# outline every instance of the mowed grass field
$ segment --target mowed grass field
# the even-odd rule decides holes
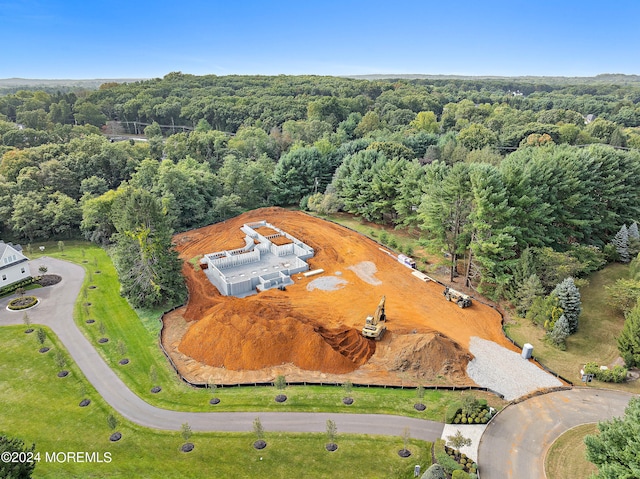
[[[75,308],[75,322],[112,368],[135,393],[149,403],[163,408],[187,411],[210,411],[215,408],[208,403],[212,393],[203,389],[190,387],[180,380],[159,348],[160,317],[163,311],[135,310],[120,295],[116,271],[109,257],[103,249],[86,242],[68,242],[61,253],[55,243],[45,243],[45,255],[81,264],[86,270],[85,282]],[[272,387],[219,387],[214,394],[222,401],[214,410],[235,411],[288,411],[374,413],[395,414],[439,421],[443,421],[448,402],[459,399],[463,392],[425,390],[425,397],[419,401],[414,389],[355,388],[349,395],[356,401],[349,407],[341,402],[346,393],[339,386],[292,386],[285,389],[288,400],[282,404],[274,402],[274,397],[279,391]],[[479,392],[476,396],[486,398],[493,407],[500,409],[506,403],[493,395]],[[126,344],[126,356],[131,362],[125,366],[117,364],[123,357],[118,350],[119,340]],[[97,341],[101,336],[99,323],[104,323],[105,337],[110,338],[108,343],[100,345]],[[420,413],[413,407],[416,402],[423,402],[428,408]],[[159,394],[152,394],[149,389],[158,384],[163,388]],[[153,382],[149,375],[152,367],[158,380]],[[93,324],[85,323],[88,318],[95,319]]]
[[[512,318],[506,326],[507,334],[521,345],[528,342],[534,346],[533,354],[540,362],[578,385],[582,385],[579,371],[586,362],[594,361],[601,365],[610,366],[619,356],[617,345],[617,338],[623,328],[624,318],[622,314],[607,304],[608,296],[605,286],[614,284],[617,279],[626,277],[628,273],[628,266],[620,264],[612,264],[590,276],[588,285],[581,288],[582,313],[579,319],[579,328],[577,333],[569,337],[566,351],[561,351],[543,342],[544,330],[524,318]],[[640,394],[640,383],[636,381],[619,384],[598,382],[594,380],[589,386],[595,386],[616,389]]]
[[[598,472],[597,467],[586,459],[586,447],[584,443],[584,437],[587,435],[592,435],[597,433],[597,424],[585,424],[572,428],[559,437],[552,445],[549,450],[545,459],[545,472],[548,479],[565,479],[570,476],[573,479],[588,479],[593,474]]]
[[[185,442],[178,431],[159,431],[142,428],[119,417],[117,429],[124,436],[115,444],[108,439],[111,433],[106,420],[108,414],[118,415],[101,399],[76,366],[68,360],[69,377],[58,378],[54,359],[56,351],[67,353],[54,335],[48,330],[47,345],[53,349],[44,354],[38,352],[39,346],[34,333],[25,335],[23,326],[6,326],[0,330],[0,433],[23,439],[29,445],[34,442],[41,459],[34,472],[35,478],[191,478],[281,478],[302,477],[319,478],[334,477],[339,478],[364,477],[377,478],[410,477],[415,463],[425,468],[431,464],[430,444],[422,441],[410,440],[411,458],[403,459],[396,453],[404,444],[399,437],[338,434],[338,450],[332,454],[323,449],[327,441],[324,434],[283,434],[266,431],[267,449],[256,451],[252,445],[256,438],[251,433],[194,433],[190,440],[196,447],[190,454],[181,453],[180,447]],[[77,452],[96,453],[102,459],[108,451],[112,457],[110,463],[45,462],[46,454]],[[84,397],[92,400],[88,407],[78,407]]]

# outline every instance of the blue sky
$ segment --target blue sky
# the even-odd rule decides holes
[[[0,78],[135,78],[160,77],[172,71],[196,74],[313,74],[330,75],[408,73],[515,76],[520,75],[589,76],[604,73],[640,74],[639,52],[640,0],[545,0],[407,1],[298,1],[112,0],[40,0],[0,1]]]

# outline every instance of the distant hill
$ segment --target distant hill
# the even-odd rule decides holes
[[[61,88],[66,90],[71,89],[83,89],[94,90],[104,83],[128,83],[140,81],[145,79],[34,79],[12,78],[0,79],[0,90],[4,90],[9,89],[13,90],[21,88],[30,89],[36,89],[40,88],[44,89]]]
[[[343,77],[348,78],[370,80],[379,80],[402,79],[411,80],[418,79],[441,80],[501,80],[520,81],[534,83],[559,84],[567,83],[574,84],[602,83],[613,84],[619,84],[640,83],[640,75],[612,74],[598,74],[593,77],[574,77],[552,76],[475,76],[432,74],[383,74],[361,75],[344,75]]]

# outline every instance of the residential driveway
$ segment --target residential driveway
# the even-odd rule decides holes
[[[106,401],[124,417],[142,426],[159,429],[180,430],[183,423],[188,422],[195,431],[252,431],[254,419],[259,416],[265,429],[272,431],[301,432],[326,432],[326,419],[333,419],[340,433],[357,433],[391,435],[401,435],[406,427],[410,428],[410,433],[413,438],[432,441],[441,437],[443,424],[414,418],[386,415],[361,414],[265,412],[227,413],[194,413],[165,410],[150,405],[133,393],[111,369],[73,322],[73,307],[84,277],[84,269],[78,265],[47,257],[43,257],[30,263],[33,272],[42,264],[47,265],[49,273],[62,275],[63,281],[53,286],[35,290],[34,295],[41,299],[41,304],[27,311],[33,323],[49,326],[57,335],[86,377]],[[0,325],[22,324],[23,312],[12,312],[5,310],[10,297],[0,301]]]
[[[570,390],[561,391],[538,396],[506,408],[490,423],[480,441],[478,460],[482,479],[544,479],[544,458],[552,442],[568,429],[581,424],[596,422],[622,416],[625,408],[633,395],[628,393],[592,388],[575,388]]]

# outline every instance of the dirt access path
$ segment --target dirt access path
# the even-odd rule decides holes
[[[477,301],[470,308],[462,309],[444,299],[441,285],[421,281],[411,275],[412,271],[381,250],[378,244],[357,233],[332,223],[297,212],[276,208],[265,208],[252,211],[227,221],[176,235],[174,241],[184,263],[183,270],[190,293],[189,304],[166,316],[162,342],[183,375],[193,382],[231,383],[272,381],[277,374],[285,374],[289,381],[355,382],[373,384],[441,384],[474,385],[464,370],[473,356],[468,351],[470,337],[477,336],[515,350],[502,334],[500,314]],[[239,230],[243,223],[266,220],[314,248],[316,255],[308,261],[312,269],[322,268],[326,273],[308,278],[298,275],[293,277],[295,283],[285,291],[271,290],[242,299],[222,296],[201,271],[188,261],[204,254],[244,246],[244,234]],[[387,332],[381,342],[365,339],[360,333],[366,316],[374,313],[382,295],[386,296]]]

